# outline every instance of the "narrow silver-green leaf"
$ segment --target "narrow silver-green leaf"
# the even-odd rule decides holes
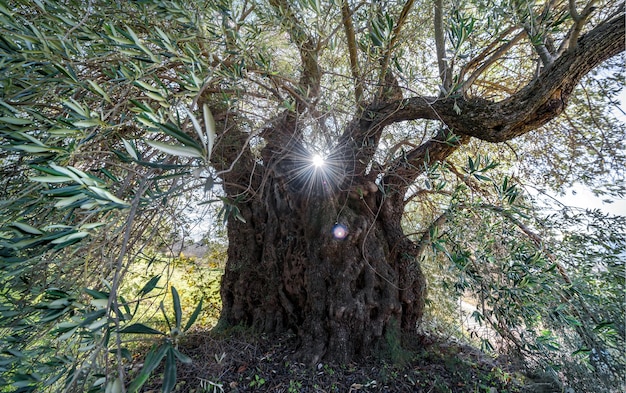
[[[26,119],[13,117],[9,117],[5,116],[6,117],[0,117],[0,123],[2,123],[14,125],[27,125],[32,123],[31,119]]]
[[[172,296],[173,300],[173,304],[175,313],[175,325],[177,329],[181,329],[182,311],[180,300],[180,298],[178,292],[174,286],[172,286],[171,289]]]
[[[156,275],[149,280],[139,292],[139,296],[144,296],[156,288],[156,286],[161,277],[161,275]]]
[[[201,298],[200,302],[199,302],[194,311],[187,322],[183,330],[185,332],[190,329],[190,327],[194,324],[202,310],[203,300],[203,298]]]
[[[176,363],[175,356],[173,348],[169,348],[166,359],[165,367],[163,377],[163,383],[161,391],[163,393],[168,393],[174,390],[176,383]]]
[[[175,348],[173,348],[173,352],[176,358],[180,361],[185,364],[189,364],[193,363],[193,360],[188,356],[182,353],[178,350]]]
[[[203,104],[203,112],[206,132],[207,142],[207,158],[210,159],[216,136],[216,132],[215,121],[213,116],[207,104]]]
[[[121,393],[123,392],[121,379],[118,377],[113,380],[109,381],[105,389],[105,393]]]
[[[202,129],[197,119],[189,109],[185,108],[183,108],[184,112],[187,114],[191,121],[195,131],[205,148],[207,148],[208,141],[204,141],[208,138],[206,138]]]
[[[164,335],[164,333],[160,331],[147,326],[144,324],[140,323],[137,323],[130,325],[121,330],[120,333],[146,334],[159,335]]]
[[[127,152],[135,161],[138,161],[139,159],[138,155],[133,144],[125,139],[122,139],[122,141]]]
[[[100,120],[95,118],[91,118],[89,119],[81,120],[73,122],[72,124],[77,127],[80,128],[87,128],[101,125],[102,124]]]
[[[45,183],[56,183],[69,182],[74,180],[70,178],[65,176],[34,176],[28,178],[32,181],[33,181]]]
[[[75,232],[61,237],[53,240],[50,242],[53,244],[59,244],[70,241],[74,240],[81,239],[89,235],[89,233],[88,232],[84,232],[78,231],[80,232]]]
[[[100,198],[125,206],[129,206],[129,204],[113,195],[108,191],[98,187],[94,186],[89,186],[88,189],[92,191]]]
[[[84,107],[79,103],[72,98],[70,98],[70,99],[63,102],[64,105],[78,114],[86,118],[90,117],[88,109]]]
[[[75,195],[67,197],[58,198],[58,199],[54,206],[57,208],[64,208],[82,200],[84,200],[88,197],[85,194],[81,193]]]
[[[154,92],[155,93],[161,93],[161,91],[160,89],[145,82],[140,80],[137,80],[133,82],[136,86],[141,87],[144,91],[145,93],[145,90]]]
[[[146,356],[143,367],[138,376],[132,381],[127,390],[128,393],[137,393],[145,383],[146,383],[152,372],[160,363],[165,356],[171,346],[168,344],[163,344],[156,348],[152,348]]]
[[[95,81],[89,80],[87,81],[92,88],[94,92],[101,96],[106,100],[104,101],[111,103],[111,100],[108,94],[103,90],[101,86],[96,83]]]
[[[20,222],[14,222],[10,225],[17,228],[21,231],[27,233],[37,235],[41,235],[44,233],[43,232],[36,228],[30,225]]]
[[[197,158],[203,158],[202,152],[195,148],[187,146],[176,145],[172,145],[156,141],[146,141],[147,144],[165,153],[176,156],[184,157]]]
[[[39,153],[51,153],[55,150],[48,147],[45,147],[33,145],[14,145],[13,148],[27,152],[36,154]]]

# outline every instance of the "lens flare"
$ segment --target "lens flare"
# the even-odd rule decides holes
[[[340,224],[336,224],[332,229],[332,233],[335,238],[338,239],[344,239],[348,234],[347,228],[344,225]]]
[[[319,154],[315,154],[312,158],[312,163],[314,167],[319,168],[323,167],[325,163],[325,159],[320,155]]]
[[[285,159],[281,161],[281,167],[289,170],[285,173],[289,183],[294,189],[302,193],[305,198],[316,197],[325,197],[333,195],[341,184],[345,176],[345,169],[343,163],[337,160],[331,152],[319,147],[311,147],[310,149],[300,145],[297,145],[285,154]]]

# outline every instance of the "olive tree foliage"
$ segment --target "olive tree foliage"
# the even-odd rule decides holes
[[[180,306],[175,308],[170,331],[164,334],[134,321],[134,307],[158,285],[152,280],[131,300],[120,295],[128,267],[152,249],[171,243],[169,236],[185,221],[181,213],[200,191],[219,187],[231,245],[223,288],[223,324],[245,324],[270,333],[293,329],[301,337],[301,357],[312,363],[325,356],[346,360],[362,355],[395,329],[409,334],[418,326],[426,303],[425,277],[440,277],[444,295],[471,294],[482,302],[474,317],[492,326],[507,349],[552,370],[582,362],[584,367],[565,368],[560,376],[573,385],[597,374],[608,389],[619,385],[623,338],[623,220],[593,212],[589,215],[564,210],[557,216],[538,210],[524,187],[560,191],[577,180],[611,196],[623,195],[624,125],[610,115],[623,77],[615,73],[624,49],[624,5],[613,1],[413,1],[400,2],[316,1],[39,1],[0,1],[0,101],[2,194],[0,216],[2,356],[0,383],[24,390],[138,390],[161,361],[165,362],[164,392],[174,387],[176,362],[190,360],[175,348],[178,337],[190,324],[182,324]],[[129,378],[127,345],[140,333],[164,337],[148,354],[142,372]],[[326,158],[320,167],[311,164],[314,153]],[[330,237],[330,226],[346,221],[337,233]]]
[[[152,83],[164,76],[165,68],[156,67],[164,55],[139,38],[159,13],[179,20],[182,34],[190,31],[194,10],[181,8],[149,10],[142,5],[122,2],[117,6],[104,2],[0,2],[0,75],[2,197],[0,241],[1,274],[0,307],[1,330],[0,391],[138,391],[161,361],[165,364],[164,392],[172,390],[176,380],[176,363],[191,361],[177,349],[178,338],[192,325],[202,307],[202,301],[191,315],[183,316],[177,290],[162,287],[165,278],[154,276],[134,294],[124,290],[124,279],[134,261],[149,265],[157,250],[170,249],[188,224],[182,214],[197,196],[189,191],[205,184],[201,173],[193,172],[201,166],[180,161],[164,152],[167,135],[183,138],[174,100],[169,104],[168,86]],[[157,337],[141,371],[128,378],[131,350],[141,338],[137,334]],[[139,304],[156,301],[170,327],[164,332],[140,323],[150,317]],[[191,89],[199,89],[198,68],[184,66],[195,61],[183,53],[176,61]],[[164,292],[171,293],[173,310],[166,309],[158,300]],[[190,54],[202,52],[196,44],[190,44]],[[166,71],[176,78],[175,66]]]

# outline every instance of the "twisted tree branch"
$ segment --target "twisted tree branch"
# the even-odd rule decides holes
[[[439,75],[441,79],[443,88],[445,92],[449,92],[452,85],[452,71],[449,67],[445,59],[445,37],[443,19],[443,0],[435,0],[434,11],[434,20],[435,42],[437,59],[439,71]],[[445,95],[444,91],[441,95]]]
[[[363,88],[358,63],[357,48],[354,28],[352,22],[352,12],[349,7],[347,0],[343,0],[341,9],[344,28],[347,40],[351,74],[355,82],[355,99],[357,104],[361,102],[363,95]]]
[[[611,20],[595,28],[580,39],[577,47],[561,56],[536,79],[529,83],[526,87],[504,100],[496,102],[478,98],[470,99],[423,97],[415,97],[391,103],[378,109],[369,122],[379,128],[397,122],[418,119],[441,120],[447,127],[435,137],[396,160],[390,167],[384,179],[385,184],[396,186],[400,193],[418,176],[425,171],[424,160],[443,160],[472,137],[491,142],[504,142],[536,129],[562,113],[575,86],[587,73],[607,59],[624,51],[625,29],[623,12]],[[450,137],[451,131],[460,137],[456,139]]]
[[[622,11],[611,20],[598,26],[580,39],[576,48],[563,54],[537,78],[522,89],[504,100],[496,102],[479,98],[468,99],[456,98],[415,97],[391,103],[378,109],[373,120],[382,126],[401,121],[420,119],[441,120],[457,134],[466,135],[490,142],[504,142],[536,129],[562,113],[574,88],[586,74],[606,60],[617,55],[625,50],[625,33],[624,12]]]

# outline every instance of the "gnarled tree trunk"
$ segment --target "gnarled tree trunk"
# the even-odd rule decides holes
[[[222,283],[223,322],[251,326],[263,332],[280,332],[291,330],[297,333],[301,340],[300,355],[309,362],[317,362],[325,355],[340,360],[347,360],[368,352],[372,345],[377,344],[389,329],[414,330],[423,311],[425,284],[415,253],[415,248],[400,230],[401,211],[382,213],[386,200],[374,182],[364,181],[344,191],[325,186],[322,181],[300,187],[279,172],[265,180],[262,191],[238,206],[245,221],[232,219],[228,222],[229,260]],[[316,169],[310,169],[310,175],[316,177]]]

